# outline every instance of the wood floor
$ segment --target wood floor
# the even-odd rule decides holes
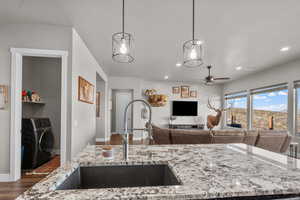
[[[33,173],[29,172],[22,174],[22,178],[18,181],[16,182],[0,183],[0,200],[12,200],[24,192],[42,179],[47,176],[48,173],[44,173],[47,172],[52,171],[60,165],[59,160],[61,160],[56,157],[47,163],[38,168],[33,171]],[[113,134],[111,137],[110,141],[106,142],[98,142],[95,144],[99,145],[108,144],[114,145],[118,145],[122,144],[122,136],[119,134]],[[132,135],[130,135],[130,144],[138,145],[143,144],[149,144],[149,140],[144,140],[134,141]]]
[[[12,200],[14,199],[21,194],[31,187],[45,177],[51,172],[60,166],[60,157],[56,155],[53,159],[34,170],[29,172],[28,171],[23,173],[22,172],[22,177],[19,181],[15,182],[0,183],[0,200]]]

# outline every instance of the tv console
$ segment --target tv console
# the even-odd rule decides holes
[[[204,129],[204,124],[169,124],[169,128],[174,129]]]

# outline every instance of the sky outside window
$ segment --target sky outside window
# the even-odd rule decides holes
[[[288,92],[287,88],[286,90],[282,90],[265,93],[258,94],[254,94],[253,97],[253,124],[252,124],[254,128],[262,129],[266,130],[270,129],[279,130],[287,130],[287,105],[288,97],[287,99]]]

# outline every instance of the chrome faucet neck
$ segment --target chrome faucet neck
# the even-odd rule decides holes
[[[152,109],[150,104],[146,101],[142,99],[137,99],[129,102],[125,109],[124,118],[124,126],[123,143],[123,152],[124,158],[127,162],[128,158],[129,150],[129,137],[128,126],[127,115],[129,107],[136,102],[140,102],[147,106],[149,110],[149,114],[148,125],[147,129],[150,139],[152,139],[152,130],[151,126],[152,122]],[[135,128],[131,129],[134,130],[134,129]]]

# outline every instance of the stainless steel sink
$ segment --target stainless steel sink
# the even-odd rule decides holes
[[[124,165],[120,166],[102,166],[80,167],[73,172],[56,190],[82,189],[105,188],[137,187],[156,186],[180,185],[180,183],[171,170],[168,165]]]

